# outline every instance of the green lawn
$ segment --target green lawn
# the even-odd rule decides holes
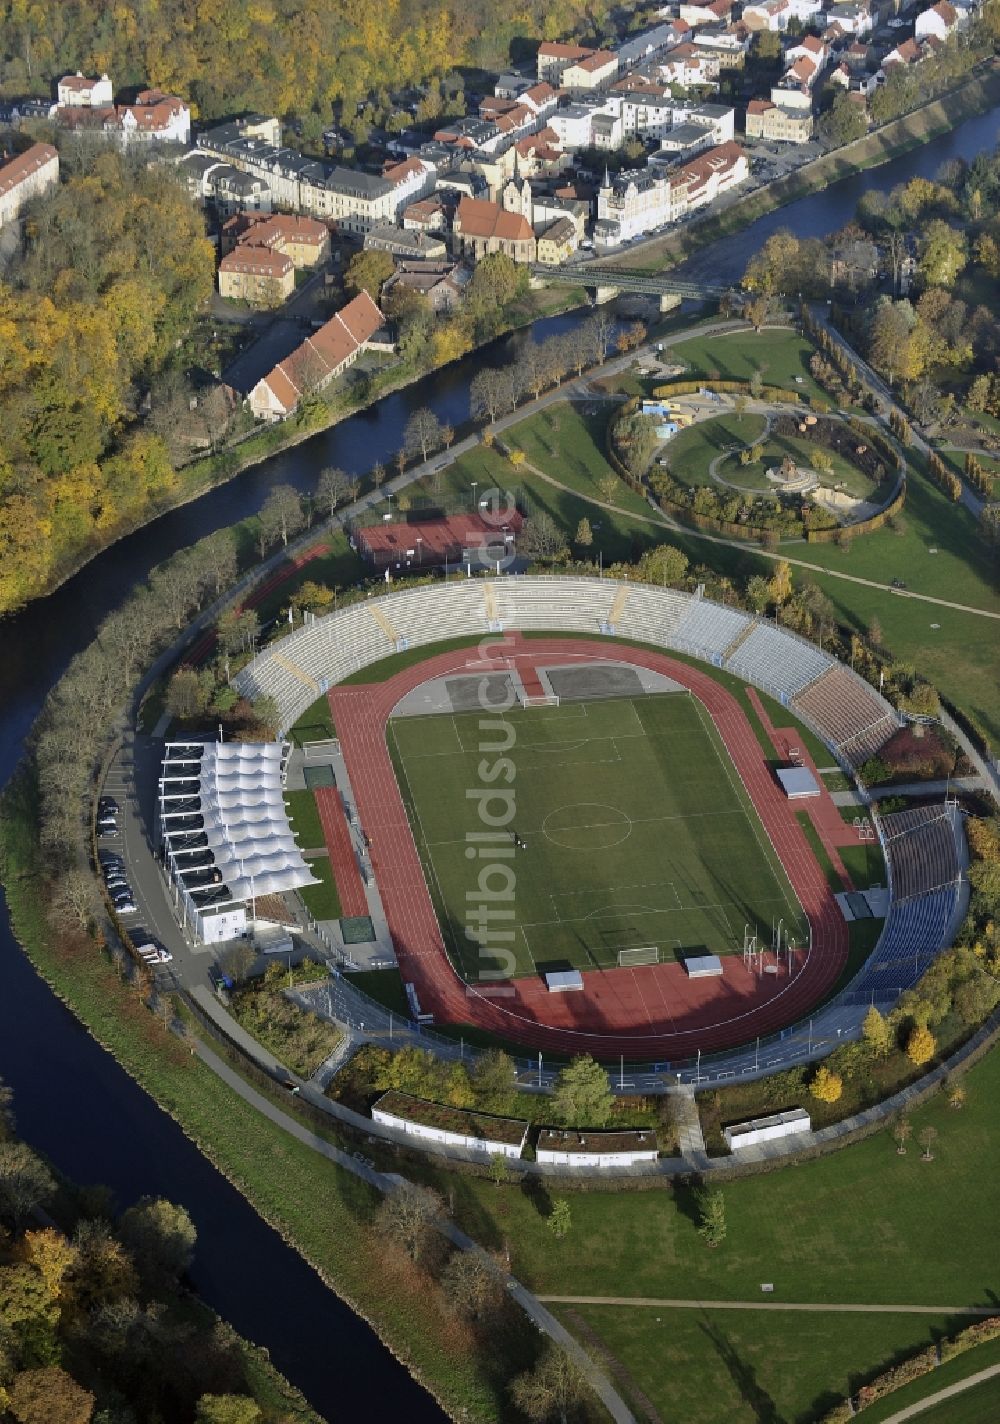
[[[287,576],[255,605],[262,624],[277,616],[280,611],[287,608],[290,598],[305,582],[309,581],[339,589],[356,585],[369,575],[359,556],[353,551],[343,530],[332,533],[317,526],[316,543],[329,543],[329,551],[319,555],[305,564],[297,567],[289,560],[275,570],[276,576]]]
[[[811,470],[811,459],[818,445],[804,438],[771,434],[763,444],[762,457],[758,463],[742,465],[737,455],[730,455],[720,465],[717,472],[720,478],[749,491],[775,493],[779,487],[767,478],[767,469],[779,467],[786,455],[794,461],[799,470]],[[833,450],[822,447],[832,462],[831,474],[821,476],[820,483],[828,488],[842,486],[848,494],[861,499],[877,498],[877,487],[858,467]]]
[[[341,918],[342,910],[329,856],[324,855],[310,859],[309,866],[313,874],[320,880],[320,884],[304,887],[299,893],[308,910],[316,921]]]
[[[722,334],[697,336],[672,348],[670,356],[686,363],[692,375],[731,380],[749,380],[755,371],[760,371],[765,384],[780,386],[828,402],[831,397],[817,385],[809,371],[809,361],[816,349],[811,342],[793,331],[785,329],[766,329],[758,333],[746,330]]]
[[[1000,1363],[1000,1339],[985,1342],[945,1363],[926,1375],[904,1386],[864,1410],[865,1424],[883,1424],[892,1414],[977,1373],[981,1370]],[[966,1416],[973,1424],[982,1424],[991,1419],[1000,1418],[1000,1406],[991,1413],[987,1408],[978,1414]],[[950,1417],[943,1414],[939,1417],[937,1410],[919,1416],[923,1424],[931,1420],[952,1424]],[[980,1392],[975,1387],[962,1397],[965,1402],[974,1399]],[[943,1411],[949,1406],[943,1404],[937,1408]]]
[[[1000,1376],[994,1376],[958,1396],[940,1403],[919,1416],[921,1424],[983,1424],[1000,1419]]]
[[[497,1190],[489,1182],[463,1181],[455,1196],[458,1220],[475,1223],[480,1241],[510,1240],[515,1274],[540,1293],[671,1297],[723,1300],[760,1299],[760,1282],[774,1282],[776,1300],[936,1305],[946,1309],[990,1304],[996,1286],[994,1193],[988,1187],[1000,1169],[1000,1135],[996,1131],[996,1104],[1000,1088],[1000,1054],[994,1051],[966,1074],[967,1105],[956,1113],[941,1095],[911,1114],[916,1135],[927,1124],[940,1131],[933,1162],[923,1162],[915,1140],[902,1158],[887,1131],[816,1161],[724,1184],[728,1234],[721,1248],[708,1251],[698,1236],[690,1189],[678,1184],[672,1192],[581,1191],[572,1193],[573,1236],[561,1243],[547,1230],[545,1206],[517,1189]]]
[[[759,439],[765,429],[765,417],[748,411],[741,417],[734,414],[722,415],[693,425],[680,431],[669,439],[662,452],[674,478],[687,485],[713,485],[707,470],[711,461],[724,451],[734,446],[743,447]]]
[[[588,408],[566,402],[550,406],[521,422],[504,438],[505,442],[523,450],[529,462],[579,493],[602,500],[607,497],[599,488],[599,481],[614,473],[605,456],[605,436],[608,419],[616,407],[606,402],[596,402]],[[614,502],[624,510],[642,514],[649,512],[648,502],[619,479]]]
[[[328,700],[325,693],[306,709],[292,726],[289,734],[293,742],[300,747],[311,741],[321,741],[334,737],[335,731]]]
[[[302,850],[319,849],[325,844],[325,840],[314,792],[307,790],[285,791],[284,800],[288,810],[291,827]]]
[[[555,1306],[559,1318],[572,1331],[581,1317],[665,1419],[682,1424],[802,1424],[814,1420],[895,1356],[905,1357],[950,1331],[955,1322],[947,1317],[785,1314],[650,1307]],[[868,1410],[858,1417],[868,1421]]]
[[[896,576],[904,579],[909,590],[996,612],[1000,611],[1000,594],[997,587],[998,556],[986,546],[969,511],[945,498],[921,473],[921,462],[909,451],[906,458],[916,467],[908,480],[906,504],[899,522],[903,532],[887,528],[854,539],[848,552],[833,544],[811,544],[801,556],[815,564],[887,584]],[[924,623],[938,617],[937,610],[918,605],[913,615]]]
[[[657,945],[663,958],[703,952],[732,953],[742,944],[744,923],[752,920],[765,935],[774,917],[783,915],[802,943],[801,911],[714,727],[698,701],[680,694],[561,704],[558,708],[510,712],[505,722],[515,740],[509,750],[516,809],[511,824],[527,847],[516,853],[515,972],[526,975],[558,962],[585,968],[614,966],[620,948]],[[466,939],[467,898],[480,873],[479,863],[468,860],[466,835],[482,830],[477,804],[466,797],[466,789],[486,786],[478,769],[484,737],[479,714],[393,719],[389,735],[401,786],[447,939],[464,975],[473,980],[496,965]]]
[[[395,968],[384,970],[361,971],[345,974],[345,980],[386,1008],[409,1018],[411,1011],[403,987],[401,975]]]

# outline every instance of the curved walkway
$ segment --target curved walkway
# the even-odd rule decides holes
[[[331,688],[329,701],[355,791],[360,817],[374,840],[373,862],[403,978],[413,983],[422,1007],[442,1023],[468,1023],[548,1052],[590,1052],[674,1060],[754,1041],[804,1016],[834,986],[847,958],[848,937],[845,923],[803,831],[773,777],[747,716],[732,694],[706,673],[651,650],[616,646],[615,659],[668,676],[692,692],[711,717],[810,924],[812,945],[798,971],[787,978],[751,975],[737,955],[726,959],[721,994],[718,980],[691,980],[676,963],[585,973],[586,996],[551,996],[536,979],[521,979],[493,986],[493,994],[462,982],[449,959],[388,752],[385,731],[388,717],[402,697],[428,679],[477,668],[606,660],[608,644],[583,638],[525,640],[508,634],[499,657],[487,662],[468,649],[437,654],[381,683]]]
[[[301,1122],[280,1109],[251,1086],[206,1045],[199,1043],[196,1052],[213,1072],[253,1108],[300,1142],[341,1168],[353,1174],[384,1195],[398,1189],[404,1179],[394,1175],[379,1172],[341,1150],[311,1131]],[[509,1295],[523,1309],[535,1326],[564,1350],[582,1372],[617,1424],[636,1424],[634,1416],[607,1377],[574,1338],[531,1292],[509,1275],[499,1272]],[[458,1249],[483,1255],[493,1265],[492,1259],[469,1237],[452,1223],[447,1221],[440,1223],[440,1230]]]
[[[984,1369],[975,1374],[944,1388],[929,1396],[891,1415],[885,1420],[883,1424],[901,1424],[905,1421],[916,1417],[942,1402],[990,1380],[1000,1374],[1000,1362]]]

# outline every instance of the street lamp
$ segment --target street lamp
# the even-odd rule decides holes
[[[474,512],[477,508],[476,497],[476,492],[478,485],[478,481],[471,481],[472,497],[472,507]]]
[[[417,563],[419,567],[422,563],[422,550],[423,536],[417,536],[415,541],[417,548]]]

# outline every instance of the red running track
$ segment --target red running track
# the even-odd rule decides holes
[[[809,844],[767,764],[744,711],[729,692],[705,673],[658,653],[600,641],[521,638],[514,634],[491,644],[503,652],[494,662],[477,661],[474,649],[436,654],[382,683],[331,689],[329,701],[361,818],[373,840],[377,880],[403,979],[415,985],[422,1009],[441,1022],[467,1023],[545,1051],[677,1060],[704,1051],[734,1047],[774,1032],[805,1015],[834,985],[848,957],[848,930]],[[448,958],[387,749],[385,725],[394,706],[415,687],[434,677],[502,667],[512,656],[518,667],[613,660],[662,673],[689,688],[709,710],[812,927],[812,946],[791,974],[753,976],[737,955],[724,958],[722,978],[690,981],[681,965],[672,963],[583,973],[585,992],[550,995],[540,980],[524,978],[497,985],[490,993],[461,981]]]
[[[345,917],[367,916],[369,911],[365,890],[358,866],[339,792],[335,787],[320,787],[314,793],[340,901],[342,913]]]

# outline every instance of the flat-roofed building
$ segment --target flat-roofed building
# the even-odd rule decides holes
[[[652,1128],[629,1131],[543,1129],[539,1133],[536,1149],[536,1159],[539,1163],[581,1168],[622,1168],[657,1162],[658,1146],[656,1132]]]

